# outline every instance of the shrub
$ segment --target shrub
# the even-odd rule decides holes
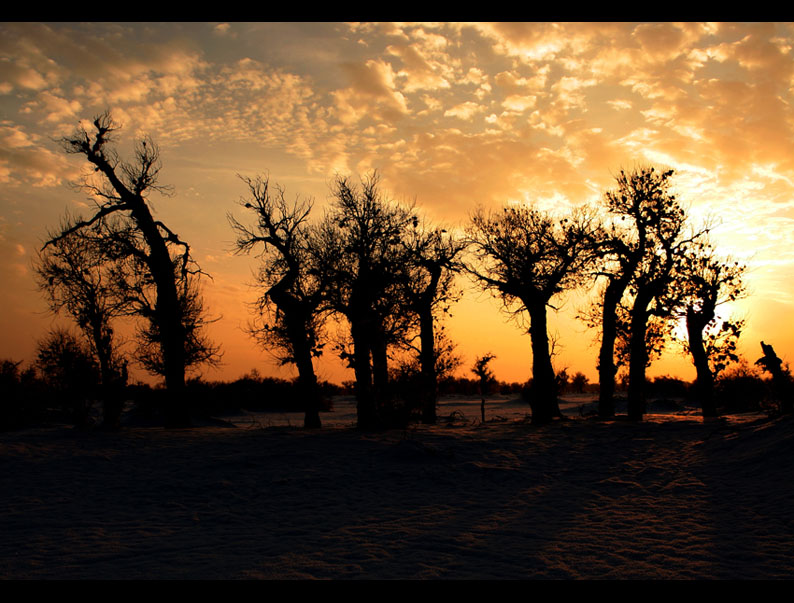
[[[90,422],[90,412],[100,379],[99,368],[88,345],[69,331],[62,329],[56,329],[49,332],[46,337],[38,342],[36,365],[49,392],[52,396],[56,406],[66,413],[75,426],[86,427]]]
[[[755,367],[749,365],[743,358],[740,363],[724,371],[717,380],[715,387],[718,407],[734,412],[745,412],[762,410],[770,404],[770,384],[762,378],[759,370]]]
[[[659,376],[650,381],[648,385],[648,394],[652,397],[667,399],[678,398],[687,398],[689,395],[690,387],[689,383],[681,379],[669,376]]]

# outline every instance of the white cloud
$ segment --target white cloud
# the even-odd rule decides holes
[[[509,95],[502,103],[503,107],[508,110],[518,112],[523,112],[536,106],[537,97],[533,95],[528,95],[524,96],[520,95]]]
[[[444,116],[447,117],[455,117],[464,120],[470,120],[475,115],[483,111],[483,107],[477,103],[470,101],[457,105],[445,111]]]

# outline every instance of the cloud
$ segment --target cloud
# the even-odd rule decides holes
[[[408,114],[407,101],[403,94],[396,89],[394,72],[389,64],[381,60],[371,59],[363,63],[345,62],[341,66],[350,83],[348,87],[333,92],[339,117],[344,124],[356,123],[368,115],[389,121],[394,121]]]
[[[546,60],[553,59],[567,44],[563,36],[559,35],[559,25],[551,23],[524,23],[511,22],[507,23],[484,23],[473,25],[477,30],[494,41],[494,48],[498,52],[528,60]]]
[[[474,115],[483,111],[483,107],[477,103],[468,100],[467,102],[459,104],[445,111],[444,116],[447,117],[455,117],[464,120],[470,120]]]
[[[533,95],[510,95],[503,100],[502,105],[507,110],[521,113],[534,107],[537,102],[537,97]]]
[[[3,86],[2,93],[8,94],[15,88],[31,90],[42,90],[48,86],[47,80],[37,71],[31,67],[12,62],[11,58],[3,56],[0,60],[0,80]]]
[[[397,77],[403,79],[402,90],[407,93],[414,92],[418,90],[433,90],[451,87],[449,83],[438,71],[444,70],[441,66],[431,63],[420,51],[415,45],[402,44],[388,46],[386,50],[389,54],[401,58],[402,66],[396,74]]]
[[[532,94],[541,94],[547,84],[550,67],[546,65],[535,70],[535,74],[530,78],[524,77],[514,71],[504,71],[497,74],[494,79],[495,83],[509,95]]]
[[[26,88],[40,94],[27,98],[26,110],[33,115],[42,115],[46,121],[59,122],[71,118],[84,107],[102,107],[135,104],[156,101],[158,95],[179,94],[186,97],[199,86],[197,75],[204,66],[197,52],[177,39],[162,41],[151,31],[152,39],[147,39],[149,32],[139,29],[131,36],[132,27],[125,24],[77,24],[70,26],[55,26],[21,23],[4,25],[7,35],[6,43],[0,46],[0,72],[5,71],[3,79],[17,88]],[[84,28],[92,28],[88,34]]]
[[[74,180],[79,176],[79,169],[66,160],[66,156],[54,152],[45,146],[48,142],[35,133],[31,133],[19,126],[4,125],[0,125],[0,183],[12,185],[28,184],[37,187],[51,187]]]
[[[76,117],[82,108],[82,104],[77,100],[70,100],[46,90],[40,93],[27,106],[32,108],[39,112],[44,113],[44,120],[47,122],[61,122],[67,119],[71,119]]]

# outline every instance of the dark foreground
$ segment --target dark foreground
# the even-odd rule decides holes
[[[464,426],[443,426],[370,434],[342,428],[309,433],[295,428],[254,429],[206,427],[183,430],[132,427],[119,433],[82,433],[63,427],[0,434],[0,579],[60,579],[443,578],[681,579],[794,578],[794,418],[703,422],[696,417],[649,416],[645,424],[575,420],[540,428],[516,421]]]

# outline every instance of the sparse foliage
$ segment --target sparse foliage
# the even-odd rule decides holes
[[[469,270],[483,287],[501,298],[507,311],[520,318],[525,312],[529,315],[533,362],[532,419],[534,423],[547,423],[560,414],[558,405],[554,371],[552,367],[547,322],[547,309],[554,298],[581,285],[587,276],[587,270],[593,260],[594,217],[588,209],[578,209],[564,217],[557,217],[523,206],[508,206],[500,212],[487,214],[481,209],[473,215],[468,232],[474,254],[474,260],[469,266]]]
[[[120,353],[115,342],[112,320],[128,313],[130,309],[118,291],[111,261],[104,255],[101,232],[96,226],[79,230],[59,239],[39,253],[34,265],[38,286],[45,293],[50,310],[56,314],[65,311],[76,323],[88,341],[99,366],[101,393],[103,404],[103,423],[105,427],[117,427],[121,411],[120,388],[126,384],[127,372],[127,361]],[[68,230],[70,226],[68,220],[61,230]]]
[[[601,345],[598,364],[600,385],[599,416],[614,416],[614,391],[617,368],[627,357],[629,381],[629,417],[641,419],[645,411],[646,368],[654,357],[661,351],[669,335],[670,322],[674,316],[674,309],[680,298],[675,286],[688,248],[703,232],[688,234],[686,230],[686,212],[670,189],[673,170],[659,171],[652,167],[642,167],[631,172],[621,171],[616,178],[617,187],[605,193],[605,203],[611,219],[599,229],[599,245],[601,261],[597,275],[607,278],[597,318],[601,326]]]
[[[150,323],[142,329],[145,341],[156,341],[163,375],[170,394],[166,420],[170,424],[188,424],[189,420],[187,402],[184,396],[185,371],[192,358],[202,357],[206,360],[219,357],[217,349],[209,346],[202,355],[190,349],[192,344],[207,345],[208,341],[195,335],[204,325],[203,321],[196,321],[196,311],[204,311],[198,300],[194,280],[200,272],[192,259],[188,244],[167,226],[153,217],[148,196],[154,191],[169,195],[172,189],[159,183],[161,164],[159,148],[150,138],[144,138],[136,144],[131,162],[121,162],[114,147],[114,135],[118,128],[109,114],[105,113],[94,119],[92,133],[81,127],[61,141],[66,153],[83,155],[94,169],[80,186],[90,194],[95,204],[93,215],[86,219],[78,219],[45,244],[45,249],[72,234],[90,228],[100,229],[107,256],[119,264],[118,281],[126,300],[135,306],[137,315]]]
[[[459,297],[454,285],[454,277],[463,267],[459,259],[466,245],[440,227],[431,228],[421,223],[414,217],[410,228],[403,233],[403,243],[405,250],[405,260],[400,277],[402,286],[403,308],[415,316],[418,327],[418,336],[420,343],[419,356],[423,386],[421,390],[422,404],[422,422],[429,424],[435,424],[439,371],[439,360],[446,356],[437,352],[436,323],[439,315],[448,312],[449,306]]]
[[[245,226],[230,215],[229,220],[237,234],[236,249],[239,253],[249,253],[261,245],[260,262],[256,283],[264,291],[255,304],[256,317],[249,330],[256,340],[266,348],[277,350],[283,363],[291,363],[297,366],[302,396],[306,404],[304,426],[318,429],[321,425],[319,414],[321,395],[311,359],[320,355],[324,346],[323,328],[326,315],[326,292],[331,283],[317,270],[313,260],[316,235],[307,224],[312,202],[296,200],[292,205],[286,201],[283,188],[261,176],[254,179],[242,178],[248,187],[248,196],[239,203],[254,213],[257,222],[254,228]]]
[[[416,218],[409,209],[386,200],[380,192],[378,173],[372,173],[361,180],[360,186],[345,177],[337,177],[332,186],[333,207],[319,228],[314,260],[319,273],[332,285],[327,293],[330,307],[349,322],[352,345],[351,359],[355,374],[358,424],[360,428],[370,428],[382,423],[390,413],[388,390],[388,347],[402,341],[411,327],[412,316],[402,310],[403,292],[400,276],[404,270],[407,259],[402,235]]]
[[[714,396],[714,383],[719,374],[730,364],[738,361],[737,344],[745,321],[738,319],[720,319],[716,312],[721,305],[735,301],[745,294],[742,276],[746,267],[735,261],[719,258],[710,244],[704,240],[691,246],[684,259],[679,286],[681,308],[678,314],[686,319],[687,332],[686,351],[691,354],[697,373],[696,390],[701,402],[704,416],[716,416],[717,408]]]

